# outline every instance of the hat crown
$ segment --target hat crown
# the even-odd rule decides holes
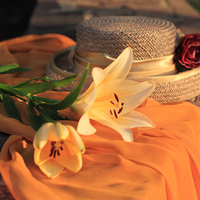
[[[110,17],[99,17],[83,21],[77,25],[76,31],[77,51],[92,52],[106,53],[110,55],[115,58],[119,56],[122,51],[127,47],[132,47],[133,51],[133,60],[143,60],[162,57],[173,53],[175,49],[176,33],[176,28],[173,23],[166,20],[154,18],[147,17],[129,16],[112,16]]]

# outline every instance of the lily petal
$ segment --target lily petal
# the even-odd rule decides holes
[[[91,90],[93,90],[94,87],[98,87],[103,81],[104,79],[108,77],[108,75],[103,69],[96,67],[95,66],[92,70],[92,74],[93,80],[92,84],[90,86],[87,91],[82,94],[78,97],[78,99],[85,98],[90,94]]]
[[[92,75],[94,82],[95,87],[98,87],[104,80],[104,79],[108,78],[108,74],[105,72],[106,71],[100,68],[96,67],[94,69],[93,67],[92,74]]]
[[[104,69],[104,71],[110,76],[103,81],[107,81],[117,79],[124,79],[128,74],[131,68],[133,59],[132,49],[129,47],[128,47],[120,54],[116,60],[112,62],[109,66]]]
[[[80,170],[82,166],[82,158],[81,153],[84,153],[85,147],[83,142],[77,132],[73,127],[66,125],[66,126],[59,123],[45,123],[37,133],[33,141],[34,145],[34,161],[36,165],[38,165],[42,172],[46,174],[48,177],[53,178],[59,175],[64,168],[66,168],[74,172],[76,172]],[[42,142],[42,145],[39,146],[40,142],[39,139],[43,139]],[[37,148],[41,146],[43,148]],[[47,141],[43,141],[45,139]]]
[[[136,82],[129,80],[125,80],[117,79],[119,80],[114,80],[107,82],[103,84],[98,87],[98,94],[92,108],[98,108],[109,115],[111,114],[109,113],[111,109],[114,109],[114,106],[110,103],[111,101],[116,103],[116,100],[114,94],[117,94],[121,103],[122,101],[124,105],[122,111],[120,114],[120,116],[134,109],[144,102],[149,95],[153,92],[154,88],[154,83],[152,82]]]
[[[36,165],[39,165],[45,162],[50,159],[52,158],[49,157],[50,153],[51,146],[50,141],[47,141],[46,145],[41,149],[39,149],[35,148],[34,153],[34,161]]]
[[[84,115],[80,118],[77,129],[78,133],[82,134],[83,135],[90,135],[96,132],[96,129],[90,124],[90,120],[88,116],[88,113],[84,113],[86,114],[82,114]]]
[[[86,152],[85,151],[85,146],[81,138],[77,132],[72,126],[66,125],[66,126],[74,138],[75,139],[75,143],[78,145],[79,149],[81,152],[82,153]]]
[[[44,173],[48,176],[46,177],[53,178],[54,178],[58,176],[64,168],[63,166],[58,163],[53,159],[49,160],[40,165],[39,166],[39,167],[43,173]]]
[[[46,123],[42,125],[36,133],[34,137],[33,144],[34,147],[40,149],[42,149],[45,145],[46,144],[50,133],[53,128],[54,124],[52,123]]]
[[[90,112],[91,115],[90,118],[102,124],[115,130],[121,135],[124,140],[125,141],[132,142],[133,140],[133,134],[131,130],[126,128],[126,127],[119,126],[118,124],[107,115],[99,110],[93,109],[91,109]]]
[[[118,118],[113,120],[119,125],[127,128],[142,127],[155,127],[154,123],[147,117],[141,113],[138,112],[134,110],[133,110],[129,112],[124,115],[123,115]]]
[[[56,125],[54,125],[49,135],[49,138],[47,138],[51,141],[57,141],[62,139],[66,139],[67,138],[69,134],[69,130],[63,125],[60,123],[56,123]]]
[[[55,159],[56,163],[57,161],[58,163],[71,171],[76,172],[80,170],[82,166],[82,157],[80,151],[77,147],[72,144],[67,142],[67,144],[65,145],[63,145],[63,149],[60,153],[60,156],[57,156]]]
[[[119,57],[106,68],[104,70],[97,68],[93,68],[92,75],[94,80],[88,90],[78,98],[72,106],[78,113],[82,115],[78,125],[78,129],[77,129],[80,134],[89,135],[96,131],[94,127],[90,123],[90,118],[98,122],[119,132],[125,141],[133,141],[133,134],[129,127],[133,127],[141,125],[142,126],[152,126],[153,123],[147,118],[137,113],[138,118],[139,117],[138,121],[135,119],[136,115],[137,114],[130,112],[144,102],[153,91],[155,86],[153,82],[135,82],[131,80],[125,79],[129,72],[131,68],[132,64],[132,48],[128,48],[123,51]],[[125,115],[121,120],[117,119],[120,118]],[[125,117],[129,121],[125,122]],[[133,119],[129,118],[133,117]]]
[[[71,108],[72,108],[78,112],[80,114],[82,114],[88,111],[93,104],[95,100],[97,93],[96,88],[97,88],[99,84],[101,84],[103,80],[107,77],[107,75],[102,69],[98,68],[94,68],[92,71],[92,75],[94,80],[92,84],[90,86],[86,92],[82,93],[77,99],[71,106]]]
[[[122,96],[122,102],[123,100],[125,105],[126,103],[126,106],[121,114],[125,114],[125,113],[129,112],[129,109],[125,109],[132,107],[132,109],[136,108],[144,102],[152,93],[155,88],[155,84],[154,83],[149,81],[144,81],[146,82],[133,82],[132,85],[133,83],[132,87],[134,88],[132,92],[132,93],[129,94],[129,98],[127,97],[126,96],[124,100]]]

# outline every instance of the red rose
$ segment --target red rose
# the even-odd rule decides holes
[[[181,40],[176,50],[176,57],[179,63],[184,66],[188,69],[192,69],[195,68],[200,67],[200,32],[197,32],[199,33],[184,36]]]

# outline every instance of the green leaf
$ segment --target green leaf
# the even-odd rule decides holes
[[[24,82],[13,86],[14,89],[19,90],[25,93],[37,94],[40,93],[59,87],[63,87],[69,84],[75,80],[78,75],[79,74],[77,74],[65,78],[61,80],[54,80],[47,77],[38,78],[36,79],[32,79]],[[46,81],[42,83],[31,83],[31,81],[36,80],[36,81],[41,80],[39,79]]]
[[[46,77],[43,77],[33,78],[23,82],[21,82],[13,86],[15,88],[25,88],[29,86],[30,84],[34,84],[30,82],[37,82],[38,80],[42,81],[40,80],[48,82],[46,81],[56,81],[54,82],[59,81],[61,80],[57,80],[49,79],[51,78],[44,76]]]
[[[11,69],[14,69],[19,67],[19,65],[15,64],[11,65],[10,64],[6,65],[0,66],[0,73],[8,71]]]
[[[40,109],[43,110],[44,114],[45,113],[54,120],[68,120],[68,119],[65,115],[65,118],[59,115],[59,113],[55,110],[54,110],[43,108]]]
[[[35,109],[35,108],[32,102],[29,100],[28,103],[29,121],[30,119],[31,125],[36,132],[45,122],[46,122],[42,116],[38,114],[37,116]]]
[[[27,71],[31,71],[33,69],[18,67],[20,66],[16,64],[8,65],[10,64],[6,65],[0,66],[0,74],[2,74],[15,73]]]
[[[42,107],[43,107],[55,110],[62,110],[70,106],[77,98],[81,91],[84,84],[85,80],[87,76],[88,68],[89,70],[89,65],[88,65],[85,71],[80,79],[77,84],[65,98],[61,101],[53,103],[44,103],[39,105]]]
[[[9,94],[4,94],[2,91],[1,93],[2,101],[5,109],[9,116],[18,120],[23,123],[22,119],[21,118],[20,114],[13,100],[10,96]]]
[[[51,118],[54,120],[68,120],[68,119],[65,115],[65,118],[59,115],[57,111],[58,110],[53,110],[45,108],[43,108],[40,106],[38,106],[39,108]],[[34,99],[34,103],[35,101],[38,105],[43,102],[48,103],[60,102],[57,100],[52,99],[41,97],[35,96],[31,97]]]
[[[23,98],[26,97],[26,94],[18,90],[13,89],[12,86],[7,85],[2,83],[0,83],[0,90],[6,94],[10,94],[11,96],[15,96],[25,101],[27,99]]]
[[[57,103],[60,101],[58,100],[52,99],[38,96],[34,96],[34,99],[39,103]]]
[[[55,123],[55,121],[51,118],[53,117],[49,115],[50,113],[44,109],[41,108],[38,104],[38,102],[36,98],[29,93],[30,94],[27,94],[28,101],[28,105],[29,117],[32,127],[37,131],[44,123],[49,122]],[[58,115],[57,117],[54,111],[54,117],[55,115],[58,119]],[[64,119],[60,117],[59,119]],[[38,114],[35,113],[37,112]]]

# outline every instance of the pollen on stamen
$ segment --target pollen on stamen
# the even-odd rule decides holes
[[[122,111],[124,109],[122,108],[124,107],[121,107],[118,112],[119,115]]]
[[[118,103],[119,101],[119,100],[118,96],[114,93],[115,98]]]
[[[56,155],[57,150],[54,150],[53,158],[54,157],[55,159]]]
[[[51,157],[53,155],[55,148],[53,140],[51,143],[52,148],[51,146],[49,157]]]
[[[111,104],[115,105],[114,102],[110,101]]]
[[[116,111],[114,109],[114,114],[117,119],[118,117]]]
[[[62,152],[63,148],[62,146],[58,147],[57,148],[55,144],[57,143],[54,141],[52,141],[51,144],[52,148],[51,146],[49,157],[53,156],[55,159],[57,154],[57,156],[60,156],[60,151],[58,150],[61,150]],[[61,145],[64,143],[60,142]]]
[[[49,157],[51,157],[53,155],[54,149],[51,149],[50,152]]]
[[[113,115],[112,111],[110,109],[110,114]]]

